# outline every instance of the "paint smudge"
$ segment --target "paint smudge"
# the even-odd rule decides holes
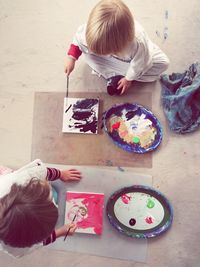
[[[128,204],[130,202],[131,198],[131,197],[126,194],[125,194],[121,196],[121,199],[124,204]]]
[[[131,218],[129,222],[130,226],[134,226],[136,224],[136,220],[133,218]]]
[[[125,170],[121,167],[119,166],[117,167],[119,171],[124,172]]]
[[[153,218],[150,216],[149,216],[145,218],[146,223],[151,224],[153,223]]]
[[[164,27],[164,32],[163,33],[164,39],[165,41],[168,37],[168,27]]]
[[[113,162],[110,160],[106,160],[106,166],[113,166]]]
[[[114,129],[118,129],[120,126],[120,122],[117,122],[113,124],[112,127]]]
[[[157,38],[158,36],[160,39],[161,36],[159,31],[156,31]]]
[[[169,17],[169,13],[168,10],[165,10],[165,15],[164,13],[165,19],[165,25],[163,31],[163,41],[166,41],[168,37],[168,32],[167,21]]]
[[[167,20],[169,17],[169,13],[167,9],[165,12],[165,19]]]
[[[155,204],[153,200],[149,199],[148,198],[147,207],[151,209],[152,208],[156,205]]]

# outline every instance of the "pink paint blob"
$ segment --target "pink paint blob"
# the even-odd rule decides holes
[[[120,135],[120,137],[125,137],[128,133],[128,131],[126,130],[124,131],[119,133]]]
[[[149,216],[145,218],[146,223],[151,224],[153,223],[153,218],[150,216]]]
[[[130,202],[131,198],[131,197],[125,194],[121,196],[121,199],[124,204],[128,204]]]
[[[68,216],[72,217],[72,213],[74,214],[75,210],[77,214],[77,217],[75,223],[77,224],[77,228],[87,229],[88,228],[93,228],[94,232],[98,235],[102,234],[103,215],[104,199],[104,195],[102,194],[87,193],[71,192],[67,192],[67,201],[73,201],[74,204],[72,209],[69,211]],[[76,200],[81,200],[81,203],[83,207],[87,210],[87,214],[83,217],[80,212],[77,212],[78,210],[76,203]]]

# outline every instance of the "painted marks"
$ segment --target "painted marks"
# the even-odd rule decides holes
[[[140,105],[136,104],[126,103],[122,103],[124,104],[115,105],[109,109],[106,113],[104,117],[104,130],[116,145],[126,151],[138,153],[143,154],[149,151],[155,150],[162,140],[162,129],[160,123],[153,113]],[[139,137],[140,141],[137,145],[133,141],[133,137]],[[120,122],[119,128],[113,129],[112,125],[118,122]]]
[[[112,125],[112,129],[118,129],[120,126],[120,122],[117,122]]]
[[[161,203],[157,199],[153,197],[148,194],[141,192],[128,192],[130,193],[125,193],[119,196],[115,203],[114,208],[114,213],[118,221],[128,228],[142,231],[143,230],[147,230],[157,226],[160,224],[164,217],[164,210]]]
[[[113,132],[117,132],[117,133],[123,142],[140,146],[142,148],[148,148],[154,142],[157,132],[156,128],[153,125],[151,120],[147,118],[145,114],[140,114],[142,115],[135,114],[135,111],[127,110],[123,110],[121,116],[114,115],[110,117],[109,124],[109,131],[112,135]]]
[[[169,11],[167,10],[165,10],[164,15],[164,26],[163,28],[162,33],[161,35],[160,31],[156,30],[155,32],[157,37],[162,39],[164,43],[168,38],[169,34],[168,31],[169,33],[169,31],[167,23],[168,24],[169,15]]]
[[[135,144],[139,144],[140,142],[140,138],[138,136],[134,136],[133,139],[133,143]]]
[[[150,216],[149,216],[145,218],[146,223],[148,224],[152,224],[153,222],[153,218]]]
[[[113,166],[113,162],[110,160],[106,160],[106,166]]]
[[[99,99],[94,99],[74,98],[65,98],[64,103],[63,125],[63,132],[74,133],[93,133],[93,134],[97,133],[98,112],[99,106]]]
[[[128,236],[139,238],[151,238],[159,235],[169,229],[173,219],[173,213],[172,208],[170,204],[166,198],[159,192],[149,187],[135,185],[135,186],[123,188],[119,190],[112,194],[108,201],[107,206],[107,212],[108,218],[110,222],[119,232]],[[129,202],[124,203],[122,196],[126,196],[131,197]]]
[[[130,226],[134,226],[136,224],[136,220],[133,218],[131,218],[129,222]]]
[[[169,14],[168,10],[165,10],[165,19],[167,20],[169,16]]]
[[[66,195],[66,206],[65,219],[65,223],[70,223],[75,214],[76,216],[75,223],[77,224],[77,228],[76,232],[94,234],[101,235],[102,231],[103,218],[104,196],[104,194],[98,193],[75,192],[67,192]]]
[[[128,204],[130,202],[131,198],[131,197],[125,194],[126,195],[122,195],[121,198],[122,202],[126,204]]]
[[[154,201],[152,199],[148,199],[147,206],[148,208],[152,209],[155,205]]]
[[[125,171],[122,167],[118,166],[117,167],[120,172],[124,172]]]

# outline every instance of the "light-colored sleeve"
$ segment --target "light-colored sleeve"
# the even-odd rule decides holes
[[[1,251],[15,258],[19,258],[24,256],[34,251],[35,250],[43,247],[43,243],[42,242],[38,244],[36,244],[29,248],[20,248],[10,247],[9,245],[5,245],[4,243],[0,241],[0,251]]]
[[[43,162],[42,161],[38,159],[37,159],[32,162],[13,172],[5,175],[1,175],[0,178],[0,198],[3,197],[10,192],[11,188],[13,184],[21,185],[25,185],[28,182],[34,177],[42,180],[45,180],[47,176],[47,169]]]
[[[73,39],[72,43],[71,43],[67,53],[68,55],[76,60],[81,56],[82,52],[87,53],[88,51],[85,38],[86,24],[84,24],[80,26],[79,27],[73,38]]]
[[[125,78],[130,81],[135,80],[142,76],[148,69],[152,67],[152,54],[153,44],[146,33],[141,25],[137,22],[135,23],[136,37],[135,36],[137,45],[136,47],[136,51],[134,51],[131,62],[126,74]]]
[[[82,45],[86,45],[85,35],[86,29],[86,24],[82,24],[84,25],[79,26],[73,38],[73,39],[72,43],[77,46],[79,46],[80,50]]]
[[[131,60],[130,65],[127,72],[125,77],[128,81],[132,81],[137,79],[143,75],[152,65],[151,61],[152,59],[149,51],[147,46],[143,43],[140,43],[138,49],[138,50],[134,58]]]

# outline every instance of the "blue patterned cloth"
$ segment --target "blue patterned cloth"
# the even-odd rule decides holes
[[[178,133],[186,133],[191,132],[197,129],[200,124],[200,63],[194,63],[183,73],[173,73],[170,75],[162,75],[161,80],[162,90],[161,97],[163,108],[169,124],[170,129]]]

